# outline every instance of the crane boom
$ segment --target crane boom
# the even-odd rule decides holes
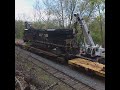
[[[83,33],[87,41],[88,45],[95,46],[94,42],[90,34],[90,31],[89,31],[87,26],[83,18],[78,14],[74,14],[74,15],[76,18],[76,22],[79,22],[81,27],[83,31]]]

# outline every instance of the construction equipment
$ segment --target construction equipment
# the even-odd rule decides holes
[[[85,36],[85,42],[84,40],[85,45],[80,46],[84,48],[80,49],[81,51],[80,55],[87,57],[96,58],[96,60],[98,60],[102,58],[103,59],[105,59],[105,48],[103,48],[97,44],[95,46],[95,44],[91,36],[90,31],[89,31],[84,19],[82,18],[80,14],[74,14],[75,18],[75,23],[79,23],[80,26],[83,32],[84,38]]]

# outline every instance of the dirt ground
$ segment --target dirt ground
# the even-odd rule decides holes
[[[72,90],[72,88],[62,82],[53,76],[46,72],[42,69],[37,66],[31,62],[27,60],[27,58],[21,56],[17,53],[15,53],[15,76],[20,82],[23,89],[24,90]],[[19,87],[19,85],[16,85],[16,89],[14,90],[20,90]]]

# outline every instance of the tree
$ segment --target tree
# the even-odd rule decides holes
[[[66,15],[69,20],[68,21],[68,28],[69,28],[73,27],[71,26],[74,12],[75,10],[75,8],[77,4],[77,0],[64,0],[65,12]]]
[[[34,13],[34,17],[35,19],[33,20],[36,20],[40,22],[44,21],[44,18],[42,16],[43,11],[42,13],[42,8],[39,0],[36,0],[33,6]]]
[[[65,24],[64,20],[65,22],[64,18],[65,20],[65,13],[64,6],[64,2],[63,1],[65,0],[52,0],[51,2],[47,0],[44,0],[44,3],[46,7],[49,11],[54,17],[54,18],[58,23],[60,28],[64,28],[65,27],[64,22]]]
[[[99,21],[101,33],[102,45],[104,47],[105,47],[104,42],[103,29],[103,25],[102,16],[103,16],[101,11],[101,7],[103,12],[104,8],[105,10],[104,5],[100,4],[104,2],[101,0],[102,1],[98,3],[97,8],[98,6],[99,16]]]
[[[104,31],[105,33],[105,28],[103,27],[105,27],[104,23],[105,25],[104,21],[105,23],[104,18],[104,16],[105,12],[104,14],[105,9],[104,11],[105,7],[104,9],[105,5],[105,1],[103,0],[86,0],[82,1],[84,0],[79,0],[78,3],[79,3],[77,7],[77,11],[79,11],[81,15],[85,20],[88,26],[89,28],[90,26],[90,30],[94,40],[95,40],[95,43],[99,42],[98,43],[103,45],[104,48],[104,41],[105,43],[104,35],[105,37]],[[95,25],[96,26],[91,26],[91,25]],[[95,29],[97,30],[94,30]]]
[[[23,38],[24,28],[24,22],[20,20],[15,20],[15,38],[22,39]]]

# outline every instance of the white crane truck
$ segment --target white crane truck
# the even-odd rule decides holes
[[[80,49],[81,51],[80,55],[83,56],[92,58],[96,58],[94,59],[97,60],[97,61],[105,64],[105,48],[103,48],[97,44],[95,46],[95,44],[91,36],[90,31],[89,31],[84,19],[82,18],[80,14],[74,14],[75,18],[75,23],[79,23],[80,26],[83,31],[84,39],[85,37],[85,42],[83,43],[86,43],[82,46],[80,46],[84,48]]]

